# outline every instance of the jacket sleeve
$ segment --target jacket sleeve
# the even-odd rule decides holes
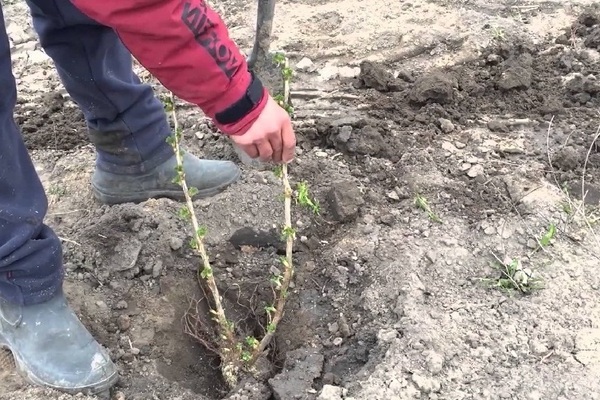
[[[228,34],[227,29],[219,15],[202,0],[71,0],[75,6],[98,23],[113,28],[135,58],[167,88],[177,96],[200,107],[223,133],[231,135],[243,134],[250,128],[266,104],[267,90],[260,85],[253,107],[249,106],[243,109],[242,115],[225,122],[219,122],[219,113],[235,110],[239,113],[239,101],[247,94],[252,79],[245,58]]]

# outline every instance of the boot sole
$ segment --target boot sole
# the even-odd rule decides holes
[[[119,378],[118,371],[103,381],[98,383],[91,387],[69,388],[49,384],[43,381],[33,374],[28,371],[23,361],[19,356],[16,352],[15,353],[0,334],[0,348],[9,350],[14,358],[17,373],[24,379],[31,384],[37,386],[50,388],[67,394],[74,395],[81,393],[85,395],[96,395],[108,392],[117,382]]]
[[[140,203],[150,199],[167,198],[178,201],[185,201],[185,197],[182,190],[153,190],[137,192],[123,193],[112,193],[104,190],[92,182],[92,190],[94,195],[97,200],[105,204],[112,205],[126,203]],[[226,188],[237,181],[241,176],[241,170],[238,170],[237,174],[231,179],[218,186],[201,190],[193,197],[194,200],[211,197],[223,192]]]

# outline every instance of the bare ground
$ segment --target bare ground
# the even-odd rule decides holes
[[[183,333],[181,319],[197,289],[194,276],[198,260],[186,247],[191,231],[175,216],[179,205],[167,200],[107,207],[94,202],[88,185],[95,155],[86,137],[82,115],[64,93],[50,62],[37,47],[24,4],[5,5],[21,101],[15,113],[52,203],[48,221],[64,240],[68,298],[84,322],[120,364],[121,380],[113,395],[115,399],[416,399],[595,399],[600,397],[600,298],[598,209],[600,201],[600,154],[597,140],[600,66],[598,12],[591,2],[442,1],[400,2],[392,8],[388,2],[306,0],[278,3],[274,48],[286,50],[299,71],[294,85],[300,155],[290,171],[295,182],[305,179],[324,208],[319,218],[298,209],[294,218],[301,224],[296,255],[298,270],[289,308],[277,337],[276,373],[263,385],[251,385],[235,394],[226,394],[219,377],[217,360]],[[209,227],[209,248],[231,308],[250,323],[259,319],[247,308],[267,295],[260,288],[282,247],[273,228],[282,218],[278,184],[271,172],[245,168],[243,179],[224,194],[197,203],[203,223]],[[190,148],[201,156],[235,159],[229,143],[214,133],[197,111],[187,107],[180,114]],[[231,34],[245,50],[251,46],[255,4],[229,0],[216,4],[231,27]],[[512,285],[494,266],[495,259],[520,260],[524,269],[515,283],[522,283],[523,274],[541,279],[544,287],[525,293],[504,291],[493,284]],[[69,399],[73,397],[25,386],[8,369],[1,399]],[[429,201],[431,215],[415,205],[417,195]],[[551,225],[557,229],[549,244],[540,248]]]

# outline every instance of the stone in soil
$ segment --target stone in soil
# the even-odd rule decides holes
[[[350,222],[357,217],[361,206],[365,203],[364,199],[360,190],[355,182],[347,181],[341,181],[333,184],[327,195],[327,201],[333,216],[338,222]]]
[[[275,377],[270,379],[269,383],[272,389],[275,400],[287,400],[291,399],[304,400],[312,399],[315,397],[308,393],[314,390],[313,386],[314,380],[320,377],[323,369],[324,357],[318,349],[310,348],[302,348],[288,352],[283,371]]]

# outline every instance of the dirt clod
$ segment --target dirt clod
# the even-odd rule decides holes
[[[440,104],[444,104],[449,103],[453,100],[454,88],[458,84],[451,74],[435,73],[420,78],[415,82],[410,95],[410,99],[418,105],[423,105],[430,102],[434,102]]]
[[[378,65],[369,61],[363,61],[360,65],[360,73],[358,77],[358,86],[356,87],[372,88],[381,92],[385,92],[394,91],[399,89],[399,83],[392,73],[386,69],[384,65]]]
[[[315,396],[310,394],[313,388],[313,381],[321,375],[324,361],[324,356],[314,349],[301,348],[287,353],[283,371],[275,377],[269,380],[275,400],[281,400],[294,399],[303,400],[314,399]]]
[[[365,203],[362,194],[354,182],[346,181],[335,183],[328,192],[327,196],[327,200],[334,218],[341,222],[350,222],[357,217],[361,206]]]

